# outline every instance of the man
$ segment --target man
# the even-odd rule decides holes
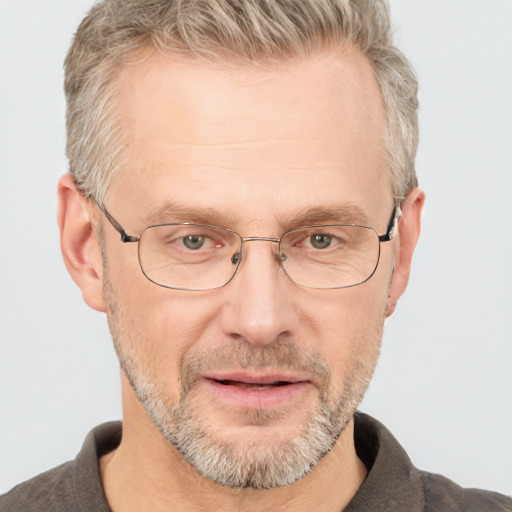
[[[94,8],[79,29],[66,63],[66,90],[68,102],[68,151],[71,173],[59,181],[59,222],[64,261],[90,307],[106,312],[123,373],[123,426],[108,424],[93,431],[76,460],[15,488],[0,501],[4,510],[306,510],[512,510],[511,499],[481,491],[465,491],[443,478],[416,471],[389,432],[375,420],[355,412],[371,377],[378,355],[384,318],[392,313],[407,284],[413,251],[418,238],[424,195],[417,187],[413,164],[417,141],[415,76],[404,58],[390,43],[387,10],[381,2],[257,2],[231,6],[221,2],[107,1]]]

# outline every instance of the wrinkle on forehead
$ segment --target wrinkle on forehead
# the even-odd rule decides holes
[[[242,62],[209,61],[174,56],[170,57],[154,52],[142,63],[122,68],[118,76],[121,115],[125,117],[125,126],[133,135],[141,116],[150,109],[159,110],[163,109],[175,118],[181,129],[171,133],[174,144],[215,144],[245,142],[243,138],[247,132],[234,130],[230,132],[231,140],[225,141],[224,130],[213,132],[209,128],[219,122],[223,129],[230,120],[234,123],[256,115],[260,121],[267,122],[269,139],[277,135],[271,131],[280,115],[292,119],[301,115],[301,97],[307,96],[317,109],[329,113],[335,108],[353,123],[362,121],[374,125],[383,122],[384,112],[380,92],[368,59],[353,47],[345,47],[319,51],[308,56],[270,63],[265,66]],[[281,100],[290,102],[292,107],[280,112],[275,109],[260,108]],[[252,94],[255,102],[245,102],[247,93]],[[130,101],[138,91],[145,91],[137,96],[137,102]],[[330,102],[324,100],[328,91],[332,92]],[[165,95],[172,102],[159,103]],[[319,77],[310,81],[309,77]]]

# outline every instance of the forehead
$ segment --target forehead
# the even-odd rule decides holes
[[[262,65],[172,58],[151,51],[135,64],[124,68],[118,77],[117,113],[120,117],[127,144],[126,165],[113,182],[112,197],[120,194],[136,197],[141,205],[154,210],[162,202],[185,200],[218,210],[222,204],[245,210],[250,217],[257,207],[284,208],[289,204],[297,208],[315,207],[325,203],[339,202],[377,209],[381,198],[390,196],[390,186],[385,167],[383,136],[385,120],[380,93],[368,60],[353,48],[340,48],[285,62],[266,63]]]

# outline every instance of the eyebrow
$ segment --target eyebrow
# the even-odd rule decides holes
[[[351,204],[337,205],[330,205],[310,207],[306,207],[296,211],[291,214],[287,214],[286,218],[283,218],[281,224],[288,228],[300,227],[300,226],[320,224],[348,224],[369,225],[369,220],[365,212],[358,206]]]
[[[197,208],[173,201],[168,201],[162,205],[151,209],[144,219],[145,226],[168,223],[186,223],[184,222],[199,224],[219,225],[230,224],[237,221],[235,217],[232,213],[222,214],[214,208],[206,207]]]
[[[238,225],[248,215],[233,210],[222,213],[215,208],[207,207],[193,207],[174,201],[168,201],[164,204],[150,210],[144,218],[142,228],[152,225],[171,223],[190,223],[216,225],[228,228]],[[365,212],[359,207],[353,204],[336,205],[329,205],[304,207],[277,217],[279,223],[285,230],[303,226],[319,224],[354,224],[368,226],[369,220]]]

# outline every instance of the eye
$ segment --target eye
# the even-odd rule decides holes
[[[201,248],[202,248],[205,243],[206,237],[202,235],[189,235],[182,238],[183,245],[187,248],[191,250],[197,250]]]
[[[310,243],[313,248],[318,249],[325,249],[331,246],[333,240],[333,236],[323,233],[316,233],[310,236]]]

